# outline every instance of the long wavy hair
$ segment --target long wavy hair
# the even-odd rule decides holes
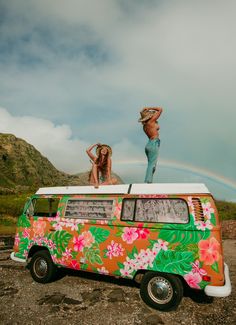
[[[101,176],[105,179],[107,176],[108,166],[108,162],[109,152],[107,151],[108,152],[104,155],[101,154],[101,150],[100,150],[95,162],[98,166],[98,172],[101,172]],[[92,170],[91,170],[89,174],[89,179],[91,178]],[[102,163],[102,156],[105,156],[103,161]]]
[[[99,154],[96,160],[96,164],[97,164],[100,171],[101,171],[102,177],[106,177],[108,165],[108,160],[109,154],[108,150],[107,153],[104,155],[101,154],[101,150],[100,149]],[[104,160],[102,162],[102,156],[104,156]]]

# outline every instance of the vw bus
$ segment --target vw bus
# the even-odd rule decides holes
[[[56,187],[40,188],[26,203],[23,213],[18,220],[14,246],[14,250],[11,254],[11,258],[16,261],[28,263],[31,274],[34,280],[40,283],[46,283],[53,280],[58,268],[68,268],[103,274],[111,276],[133,279],[140,282],[140,294],[145,303],[158,310],[168,311],[176,308],[182,299],[184,285],[188,286],[199,291],[204,291],[207,296],[225,297],[229,295],[231,291],[228,266],[224,263],[222,247],[221,224],[214,200],[206,186],[202,184],[125,184],[117,185],[101,186],[97,188],[89,186]]]

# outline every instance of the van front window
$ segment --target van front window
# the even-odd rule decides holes
[[[59,202],[59,199],[49,198],[34,198],[32,203],[31,206],[32,215],[35,216],[51,217],[55,217],[56,216]]]

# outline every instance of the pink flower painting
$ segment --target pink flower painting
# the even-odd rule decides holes
[[[205,231],[207,229],[211,230],[213,227],[211,223],[210,224],[210,220],[205,220],[207,221],[195,221],[196,228],[199,230]]]
[[[107,252],[106,254],[111,260],[113,256],[115,257],[122,256],[123,254],[124,249],[122,248],[121,244],[117,243],[112,240],[110,245],[107,246]]]
[[[81,235],[77,237],[76,236],[73,238],[74,248],[75,251],[79,251],[82,252],[85,245],[84,237],[85,236]]]
[[[198,273],[193,273],[191,272],[189,273],[185,275],[184,274],[184,278],[188,284],[191,288],[200,289],[199,283],[202,281],[202,278],[200,274]]]
[[[214,213],[214,209],[211,207],[211,203],[209,202],[205,203],[202,203],[202,206],[204,214],[205,215],[210,219],[211,217],[211,213]]]
[[[137,228],[129,227],[125,227],[123,231],[123,233],[121,237],[122,237],[123,241],[124,241],[128,244],[132,244],[138,237],[139,236],[137,230]]]

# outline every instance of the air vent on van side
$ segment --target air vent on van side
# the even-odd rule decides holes
[[[198,221],[204,221],[204,215],[203,210],[200,199],[198,198],[192,198],[192,202],[194,207],[195,220]]]

